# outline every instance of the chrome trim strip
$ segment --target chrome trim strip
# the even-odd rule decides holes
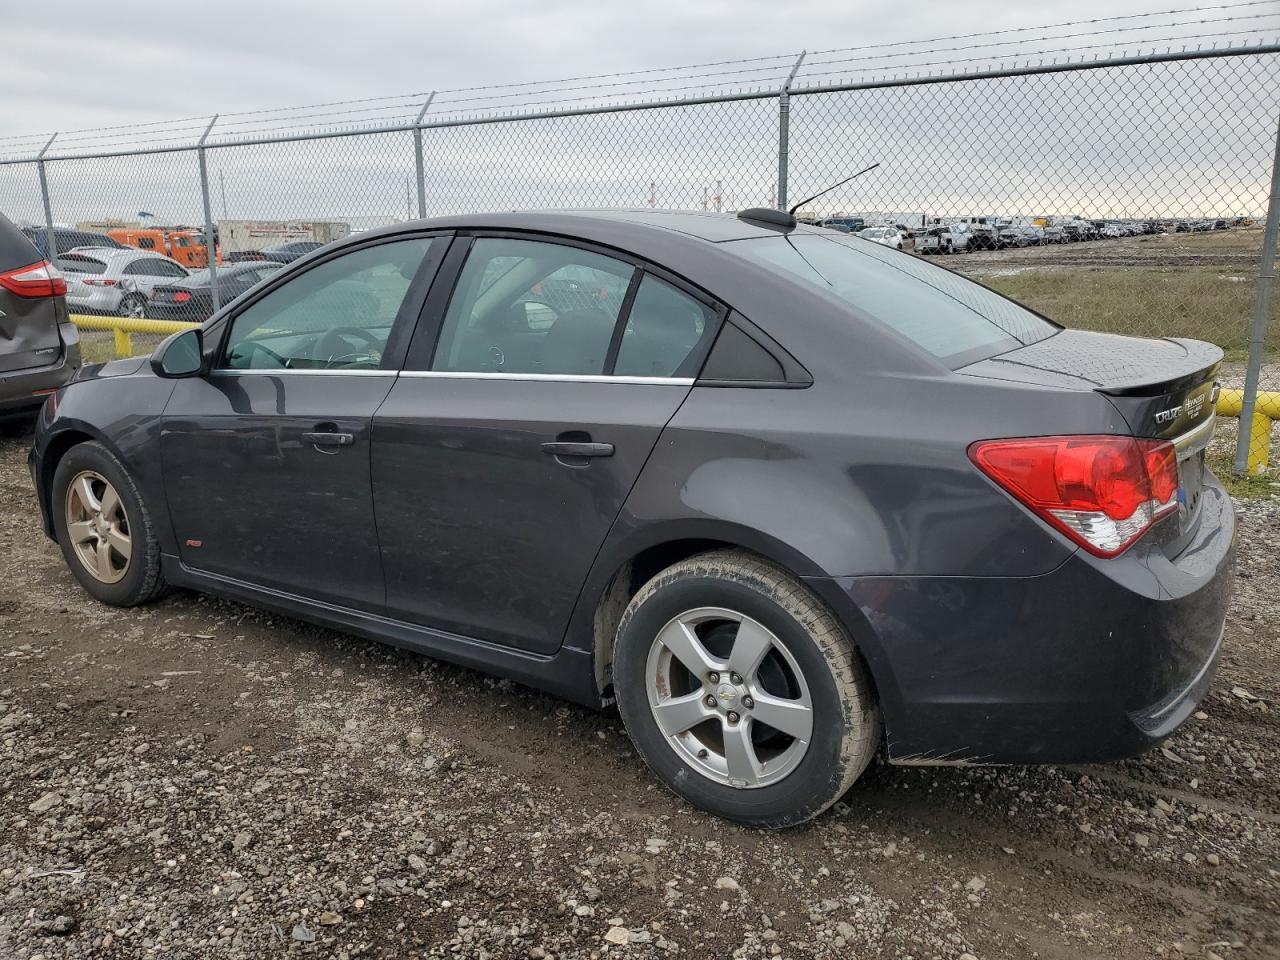
[[[694,382],[694,378],[588,375],[484,372],[429,371],[402,371],[400,375],[407,378],[434,378],[451,379],[574,382],[620,384],[642,384],[691,386]]]
[[[399,373],[394,370],[370,369],[295,369],[287,368],[273,369],[252,368],[248,369],[221,369],[210,371],[210,375],[222,377],[246,375],[267,376],[290,375],[352,376],[396,377]]]
[[[1207,446],[1212,436],[1216,423],[1217,414],[1214,408],[1204,422],[1176,437],[1171,441],[1175,448],[1177,459],[1183,460]]]

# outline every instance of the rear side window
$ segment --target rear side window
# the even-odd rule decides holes
[[[1056,333],[1059,327],[978,284],[913,257],[905,257],[892,250],[872,244],[851,242],[839,236],[800,235],[736,241],[724,245],[746,258],[792,280],[817,287],[845,301],[954,368],[1044,339]]]
[[[87,256],[76,254],[65,254],[57,260],[57,267],[64,272],[86,274],[102,274],[106,268],[105,262]]]
[[[617,375],[651,377],[693,376],[696,370],[686,368],[703,354],[695,348],[714,331],[715,311],[668,283],[646,273],[640,284],[622,336],[613,372]]]
[[[450,300],[431,369],[446,372],[587,375],[603,375],[609,347],[635,269],[631,264],[577,247],[523,239],[481,238],[474,242]]]

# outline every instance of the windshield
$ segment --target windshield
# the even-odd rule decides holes
[[[1056,325],[982,286],[949,271],[887,247],[853,241],[837,235],[801,234],[730,242],[724,245],[746,258],[792,279],[809,283],[849,303],[954,368],[1050,337],[1059,329]]]

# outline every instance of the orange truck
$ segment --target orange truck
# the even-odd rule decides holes
[[[106,231],[109,237],[124,245],[157,252],[169,257],[190,269],[207,268],[207,253],[198,233],[189,230],[158,228],[121,228]],[[216,255],[221,262],[221,254],[219,250]]]

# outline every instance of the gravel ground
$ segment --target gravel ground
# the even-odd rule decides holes
[[[0,440],[0,807],[0,957],[424,957],[509,958],[684,957],[1107,958],[1280,956],[1280,569],[1280,500],[1242,502],[1240,584],[1229,618],[1221,674],[1197,717],[1163,749],[1126,764],[1076,768],[873,768],[833,810],[802,830],[765,834],[721,822],[680,803],[644,773],[615,714],[591,712],[478,674],[225,602],[180,593],[143,611],[116,611],[88,600],[37,528],[22,440]]]

